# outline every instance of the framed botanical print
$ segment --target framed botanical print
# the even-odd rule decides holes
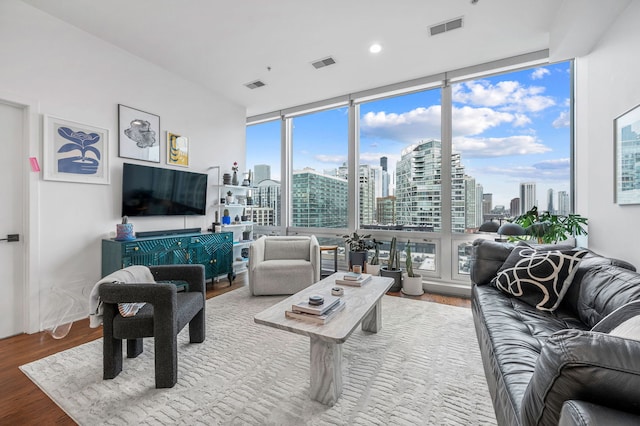
[[[156,115],[123,105],[118,104],[119,136],[119,157],[128,158],[159,163],[160,161],[160,117]]]
[[[100,184],[109,184],[109,133],[107,129],[85,124],[56,117],[44,115],[44,142],[43,150],[45,161],[44,160],[43,176],[45,180]]]

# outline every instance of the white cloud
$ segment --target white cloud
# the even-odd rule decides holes
[[[569,112],[567,111],[562,111],[558,117],[552,122],[552,126],[555,128],[568,127],[570,126],[570,119]]]
[[[545,76],[550,74],[549,70],[545,68],[538,68],[533,71],[531,75],[531,79],[536,80],[544,78]]]
[[[534,164],[533,167],[540,170],[568,170],[570,166],[570,158],[561,158],[559,159],[555,159],[547,160]]]
[[[534,112],[540,111],[551,106],[555,105],[555,101],[549,96],[542,96],[546,88],[538,86],[531,86],[525,87],[520,82],[514,81],[501,81],[494,85],[485,79],[453,85],[452,95],[454,102],[459,102],[475,106],[490,107],[498,108],[503,111]]]
[[[520,135],[502,138],[468,138],[462,137],[453,139],[453,148],[455,152],[460,152],[466,158],[483,158],[494,157],[515,156],[535,154],[542,154],[552,150],[539,142],[535,137],[527,135]]]
[[[440,139],[440,105],[435,105],[426,108],[422,107],[400,114],[394,113],[387,113],[383,111],[375,113],[373,112],[366,113],[361,119],[360,128],[363,135],[369,137],[407,143],[415,143],[422,139],[429,138]]]
[[[514,122],[516,117],[512,114],[508,113],[500,112],[490,108],[474,108],[467,106],[460,108],[454,107],[452,112],[453,130],[454,135],[468,136],[480,134],[486,130],[500,125],[504,123]]]

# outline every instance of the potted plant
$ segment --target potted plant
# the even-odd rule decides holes
[[[363,272],[366,268],[368,253],[368,249],[372,248],[372,244],[368,239],[372,236],[369,234],[365,235],[361,235],[354,231],[351,235],[342,235],[349,248],[349,271],[353,270],[353,265],[360,265]]]
[[[373,238],[372,243],[374,250],[374,254],[367,264],[367,268],[366,272],[374,276],[378,276],[380,271],[379,254],[379,246],[383,243]]]
[[[412,256],[410,246],[410,241],[408,241],[405,248],[406,256],[405,265],[406,269],[406,273],[403,277],[402,282],[402,292],[407,295],[416,296],[422,295],[424,292],[422,285],[422,279],[421,275],[414,273],[413,269]]]
[[[380,275],[386,277],[390,277],[394,279],[394,283],[388,291],[400,291],[402,287],[402,271],[399,265],[399,254],[397,248],[397,240],[395,236],[391,239],[391,244],[389,253],[389,257],[387,265],[380,268]]]
[[[539,213],[536,205],[532,209],[514,219],[513,222],[522,226],[526,230],[527,234],[536,239],[538,243],[555,243],[566,240],[569,237],[588,234],[584,227],[587,225],[588,219],[577,214],[563,215],[555,215],[548,212]]]
[[[232,191],[227,191],[226,199],[226,203],[228,204],[232,204],[233,202],[233,195]]]

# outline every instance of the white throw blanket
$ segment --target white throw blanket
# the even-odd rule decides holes
[[[103,318],[103,307],[102,302],[99,297],[99,288],[101,284],[106,283],[154,283],[155,279],[147,266],[134,265],[114,272],[104,277],[95,284],[90,294],[90,314],[89,316],[91,328],[97,328],[102,324]],[[144,305],[144,303],[139,303],[135,311]]]

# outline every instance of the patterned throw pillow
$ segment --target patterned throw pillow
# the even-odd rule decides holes
[[[594,326],[590,331],[607,333],[612,335],[636,340],[640,340],[640,301],[632,301],[618,308],[605,317]]]
[[[552,312],[557,308],[570,285],[580,260],[589,252],[585,250],[562,250],[538,251],[529,247],[515,247],[491,282],[491,284],[500,290],[516,297],[540,310]]]

